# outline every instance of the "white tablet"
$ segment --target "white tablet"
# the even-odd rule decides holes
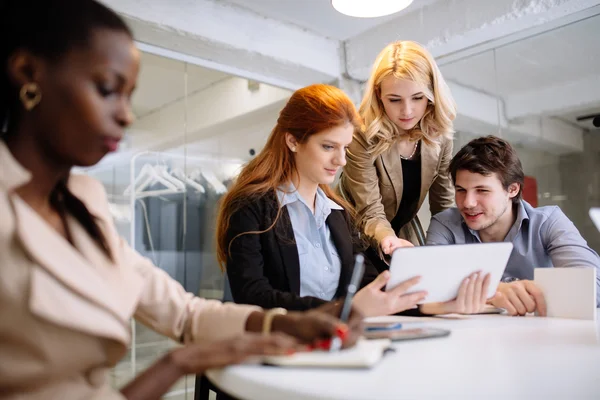
[[[419,304],[448,301],[457,297],[458,290],[463,280],[471,274],[478,271],[491,274],[491,279],[488,291],[488,298],[493,297],[507,264],[513,247],[512,243],[506,242],[493,243],[444,245],[409,247],[398,248],[393,253],[390,267],[391,277],[386,286],[386,290],[396,287],[400,283],[417,275],[421,276],[420,282],[411,288],[407,293],[417,292],[423,290],[428,291],[428,296]]]

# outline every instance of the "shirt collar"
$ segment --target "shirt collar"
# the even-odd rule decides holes
[[[314,218],[317,228],[320,229],[325,223],[332,210],[343,210],[343,208],[325,195],[321,188],[317,188],[315,204],[315,210],[314,214],[310,211],[311,207],[306,202],[299,194],[294,186],[291,184],[277,190],[281,207],[295,203],[299,203],[303,204],[307,212]]]
[[[524,221],[529,219],[529,215],[528,215],[524,205],[524,200],[520,200],[516,207],[517,211],[517,217],[514,224],[509,231],[505,240],[512,242],[513,240],[521,230]]]
[[[319,187],[317,189],[317,205],[319,205],[319,200],[323,205],[323,207],[325,207],[330,210],[343,210],[343,207],[342,207],[335,202],[333,200],[326,196],[325,192]]]
[[[294,185],[290,183],[286,185],[281,185],[277,190],[277,196],[281,208],[289,204],[293,203],[297,201],[302,201]]]
[[[529,215],[528,215],[524,205],[524,200],[520,200],[516,207],[517,209],[517,217],[514,223],[506,236],[505,241],[512,241],[517,235],[520,231],[522,227],[523,221],[529,220]],[[473,230],[469,228],[464,220],[461,215],[462,222],[464,226],[468,229],[471,234],[481,241],[478,231]]]
[[[308,205],[300,195],[295,187],[292,183],[288,183],[290,184],[280,186],[277,190],[277,194],[280,205],[282,207],[293,202],[300,201],[308,207]],[[332,210],[343,210],[343,208],[331,199],[327,197],[324,191],[319,187],[317,188],[316,209],[319,209],[320,204]]]
[[[15,159],[3,140],[0,138],[0,186],[4,187],[7,191],[11,191],[29,182],[31,178],[31,173],[27,170]]]

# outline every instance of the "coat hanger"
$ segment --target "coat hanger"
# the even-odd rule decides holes
[[[186,184],[176,177],[170,173],[167,166],[165,165],[158,165],[154,167],[154,168],[158,175],[170,182],[178,188],[182,190],[186,190]]]
[[[227,192],[227,189],[225,185],[220,181],[218,179],[215,174],[211,171],[207,169],[203,169],[199,171],[200,175],[211,185],[217,194],[223,194]]]
[[[172,175],[180,180],[186,184],[192,187],[201,193],[205,193],[206,191],[204,187],[201,184],[187,176],[185,174],[180,168],[176,168],[171,171]]]
[[[185,185],[180,181],[180,185],[174,184],[172,179],[165,178],[164,172],[155,170],[155,167],[149,164],[145,164],[132,184],[127,187],[124,193],[125,195],[129,195],[133,189],[137,197],[144,197],[163,194],[177,193],[185,190]],[[148,191],[146,189],[155,183],[159,183],[167,189],[152,190]],[[183,190],[181,189],[181,185],[183,185]]]

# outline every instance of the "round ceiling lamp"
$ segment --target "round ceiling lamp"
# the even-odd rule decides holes
[[[330,0],[334,9],[341,13],[352,17],[367,18],[380,17],[396,13],[408,7],[414,0]]]

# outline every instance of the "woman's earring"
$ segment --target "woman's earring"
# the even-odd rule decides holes
[[[23,105],[26,110],[30,111],[38,105],[42,99],[42,95],[40,87],[37,83],[31,82],[23,85],[20,91],[20,98]]]

